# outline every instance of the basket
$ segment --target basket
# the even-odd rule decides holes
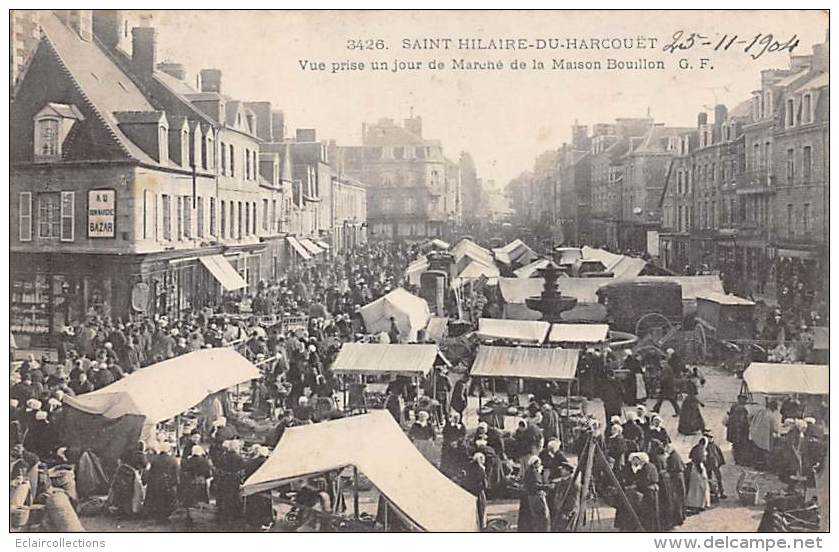
[[[757,504],[759,492],[759,486],[757,482],[758,473],[752,472],[748,472],[744,471],[739,477],[736,487],[740,504],[744,506],[754,506]]]
[[[25,527],[29,520],[30,509],[26,506],[13,507],[10,508],[9,522],[11,529],[19,529]]]

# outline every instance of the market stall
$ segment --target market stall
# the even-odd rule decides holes
[[[480,318],[477,333],[482,340],[505,340],[517,344],[540,345],[544,342],[550,328],[550,324],[544,321],[512,320],[485,318]]]
[[[323,474],[340,472],[348,468],[354,468],[354,517],[359,518],[358,473],[362,471],[389,506],[383,511],[395,513],[402,524],[415,531],[452,532],[472,532],[478,530],[476,499],[445,476],[421,454],[390,415],[383,411],[374,411],[366,414],[312,425],[293,427],[286,430],[278,444],[266,462],[243,483],[242,490],[244,496],[271,491],[294,481],[306,480]],[[383,530],[389,528],[386,516],[380,523]]]
[[[61,441],[68,447],[91,450],[99,456],[106,468],[115,466],[117,460],[127,448],[141,440],[150,441],[156,439],[155,430],[157,424],[174,418],[205,400],[209,396],[260,377],[260,372],[251,362],[231,348],[214,348],[195,351],[141,369],[101,389],[75,397],[65,396],[63,400],[65,407],[59,430]]]
[[[368,333],[387,333],[391,328],[391,318],[395,319],[401,341],[411,341],[416,340],[418,331],[426,327],[430,317],[430,312],[427,302],[423,299],[411,294],[402,288],[397,288],[380,298],[362,307],[360,312]]]
[[[591,348],[602,349],[608,344],[609,340],[608,334],[609,330],[608,324],[573,324],[559,323],[552,325],[548,338],[548,342],[553,345],[557,345],[567,348],[580,349]]]
[[[750,393],[760,393],[768,395],[798,394],[803,395],[829,395],[829,369],[827,365],[764,363],[751,363],[743,374],[743,387]]]
[[[538,254],[520,239],[516,239],[502,247],[493,249],[494,256],[497,261],[509,266],[515,263],[521,265],[526,265],[532,262],[538,258]]]
[[[485,418],[487,422],[503,428],[503,417],[512,413],[513,407],[521,408],[527,405],[518,400],[519,405],[505,404],[504,398],[497,395],[497,379],[505,380],[509,383],[521,380],[530,380],[539,384],[552,383],[564,384],[565,390],[564,396],[552,395],[549,400],[559,410],[562,423],[563,443],[573,442],[573,435],[583,414],[582,403],[571,395],[572,386],[575,381],[580,351],[576,349],[490,346],[480,345],[470,373],[472,377],[488,378],[491,382],[492,398],[485,406],[479,401],[479,414]],[[501,386],[507,390],[508,402],[510,394],[508,386]]]

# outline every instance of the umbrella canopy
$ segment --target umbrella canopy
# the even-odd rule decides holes
[[[395,319],[401,340],[415,340],[418,331],[426,327],[430,317],[430,312],[427,302],[423,299],[413,295],[402,288],[397,288],[384,296],[368,304],[361,308],[361,314],[368,332],[370,333],[389,332],[391,325],[391,317]]]
[[[475,497],[447,478],[422,455],[387,411],[381,410],[343,419],[293,427],[286,430],[277,446],[263,465],[245,481],[241,491],[245,496],[279,487],[286,482],[352,466],[357,467],[410,525],[420,530],[435,532],[471,532],[478,531],[476,501]]]

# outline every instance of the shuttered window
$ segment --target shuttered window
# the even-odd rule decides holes
[[[71,191],[61,193],[61,219],[60,240],[66,242],[70,242],[74,241],[74,224],[75,220],[74,215],[75,193]]]
[[[27,242],[32,240],[32,197],[31,192],[21,192],[19,196],[19,240],[23,242]]]

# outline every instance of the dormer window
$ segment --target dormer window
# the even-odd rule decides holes
[[[72,127],[76,122],[84,119],[80,112],[74,106],[62,104],[49,103],[34,116],[34,160],[39,162],[60,160],[62,156],[62,145]]]
[[[168,130],[165,126],[161,125],[158,128],[160,157],[159,158],[161,163],[168,158]]]

